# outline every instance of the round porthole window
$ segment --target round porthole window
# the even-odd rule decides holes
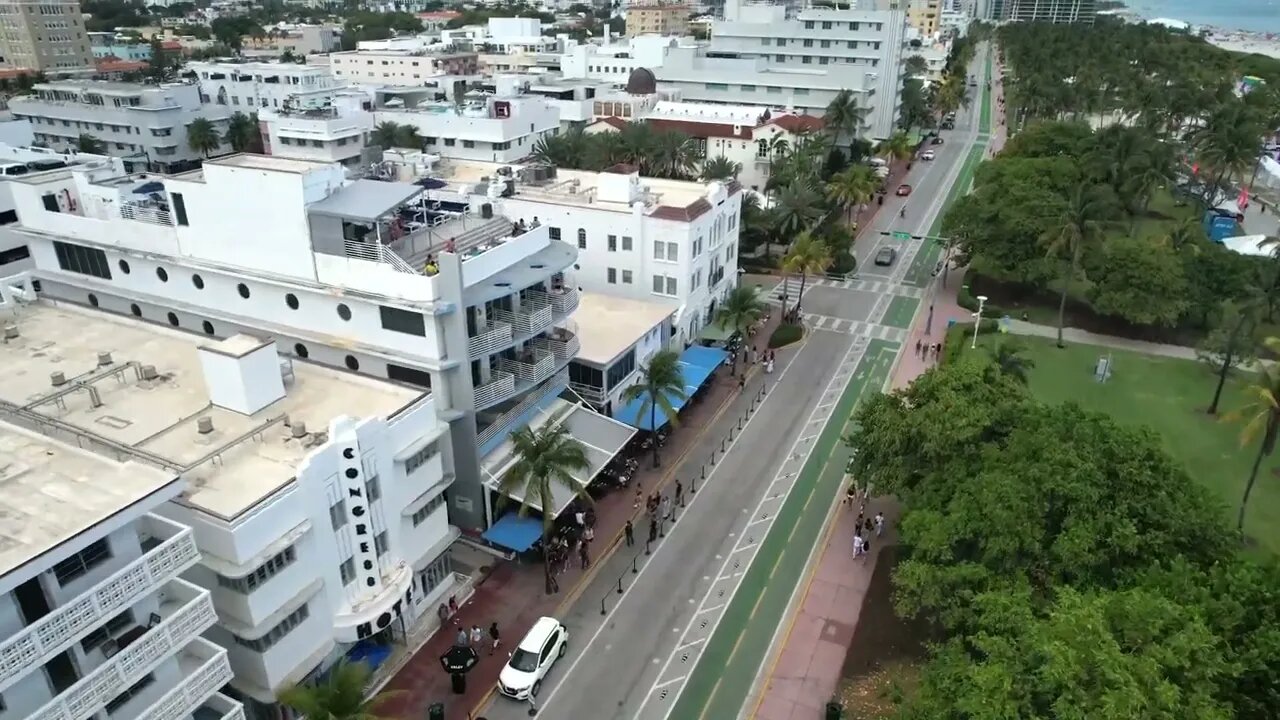
[[[88,296],[88,300],[89,304],[93,307],[99,307],[99,301],[98,297],[94,294],[90,293]]]
[[[286,304],[290,309],[297,310],[299,307],[299,302],[297,297],[293,293],[288,293],[285,297]]]
[[[179,319],[177,315],[172,312],[167,312],[167,319],[170,325],[175,327],[179,325]]]
[[[159,266],[156,270],[156,274],[158,278],[162,282],[167,282],[168,278],[168,274],[166,270]]]
[[[354,371],[358,370],[360,366],[359,362],[357,358],[351,355],[347,355],[345,358],[345,364],[347,368]]]
[[[240,283],[237,287],[238,294],[243,298],[248,299],[250,296],[250,291],[247,285]]]
[[[191,280],[193,286],[197,289],[204,289],[205,284],[202,278],[199,274],[193,274]]]
[[[137,317],[142,317],[142,312],[140,308],[137,304],[130,304],[130,310],[131,314]]]
[[[305,345],[301,343],[296,343],[294,347],[295,354],[299,357],[305,359],[309,356],[309,352]]]
[[[122,273],[127,274],[131,272],[130,264],[125,260],[122,259],[118,261],[118,266]]]
[[[337,313],[342,320],[347,321],[351,319],[352,315],[349,307],[345,304],[341,303],[337,305]]]
[[[213,335],[215,331],[213,324],[209,321],[202,321],[202,328],[205,333],[209,335]]]

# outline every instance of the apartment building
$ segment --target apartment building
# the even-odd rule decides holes
[[[305,102],[313,98],[320,100],[326,97],[343,84],[335,80],[325,67],[276,62],[218,62],[189,62],[185,70],[198,82],[201,103],[228,107],[232,111],[251,113],[263,109],[280,109],[292,98]]]
[[[511,163],[530,155],[539,139],[559,132],[560,118],[558,108],[541,95],[518,95],[512,78],[499,78],[499,94],[467,98],[458,103],[430,100],[434,93],[428,90],[380,91],[374,118],[375,123],[391,122],[416,128],[427,151],[448,158]]]
[[[197,118],[209,119],[221,135],[231,114],[228,108],[201,104],[199,87],[193,83],[167,83],[160,86],[106,81],[63,80],[36,84],[30,94],[9,99],[9,106],[14,116],[28,120],[32,123],[36,141],[59,152],[74,149],[79,135],[89,135],[102,142],[106,154],[123,159],[128,170],[149,168],[163,172],[175,172],[193,167],[202,155],[190,148],[186,127]]]
[[[113,32],[89,32],[91,53],[95,59],[112,58],[127,61],[138,61],[145,62],[150,60],[152,53],[151,43],[139,42],[133,42]]]
[[[941,16],[941,0],[910,0],[907,6],[907,21],[910,26],[926,37],[930,37],[939,31]]]
[[[0,350],[7,373],[0,380],[0,463],[5,491],[3,527],[5,542],[0,564],[0,720],[45,720],[102,717],[183,720],[192,716],[220,720],[244,720],[240,704],[218,692],[233,677],[226,650],[201,636],[218,621],[210,591],[182,578],[200,558],[192,529],[159,515],[161,507],[180,496],[185,485],[176,472],[112,452],[109,440],[80,426],[109,427],[96,419],[127,424],[150,409],[115,404],[114,385],[140,382],[138,369],[111,356],[112,344],[88,347],[72,334],[80,328],[57,325],[58,318],[16,307],[36,299],[30,281],[7,284],[0,296],[5,338]],[[82,350],[76,356],[58,357],[68,347]]]
[[[259,123],[262,129],[264,153],[283,157],[324,162],[338,162],[349,168],[360,165],[374,125],[371,100],[367,92],[351,89],[334,90],[329,96],[319,99],[292,98],[279,109],[264,109],[259,112]]]
[[[329,56],[330,70],[334,79],[342,83],[375,86],[390,86],[423,87],[432,79],[444,76],[473,76],[479,74],[479,55],[473,51],[429,50],[419,47],[415,44],[415,49],[361,50],[333,53]]]
[[[246,37],[241,52],[248,57],[261,56],[275,57],[288,52],[300,58],[313,54],[334,52],[341,48],[341,28],[337,26],[315,25],[287,25],[270,28],[266,36],[260,38]]]
[[[989,0],[989,18],[995,21],[1024,22],[1080,23],[1091,24],[1095,21],[1097,12],[1095,0]]]
[[[83,75],[93,73],[93,58],[79,0],[4,0],[0,5],[0,69],[42,72],[52,76]]]
[[[689,31],[688,21],[691,14],[691,8],[684,4],[630,4],[625,7],[626,37],[633,37],[646,34],[671,35],[686,35]]]

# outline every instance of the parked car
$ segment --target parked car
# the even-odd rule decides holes
[[[874,265],[886,267],[892,266],[896,258],[896,250],[891,247],[882,247],[876,254],[874,260]]]
[[[927,161],[933,161],[936,157],[936,153],[932,150],[925,150],[921,155],[921,159]]]
[[[540,617],[512,652],[509,660],[500,673],[498,686],[501,693],[521,701],[538,695],[542,683],[551,667],[567,651],[568,629],[556,619],[549,617]]]
[[[898,196],[907,196],[911,194],[912,189],[911,185],[907,184],[901,184],[897,189],[895,194]]]
[[[944,139],[940,136],[935,136],[931,141],[931,145],[940,145],[944,144]]]

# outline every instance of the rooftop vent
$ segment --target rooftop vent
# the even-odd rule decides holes
[[[208,416],[203,416],[197,419],[197,431],[199,434],[206,435],[212,433],[214,429],[213,419]]]
[[[19,328],[15,325],[4,325],[3,336],[5,341],[12,340],[19,338]]]
[[[113,363],[111,352],[99,352],[97,356],[97,363],[99,367],[107,366]]]
[[[290,427],[292,438],[299,439],[305,437],[307,434],[307,429],[304,421],[293,421]]]
[[[60,387],[66,383],[65,373],[60,371],[55,371],[50,373],[51,385],[55,387]]]
[[[140,369],[141,377],[142,379],[147,381],[156,380],[159,376],[157,371],[154,365],[142,365]]]

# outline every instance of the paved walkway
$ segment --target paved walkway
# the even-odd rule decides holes
[[[591,569],[584,571],[575,564],[557,578],[562,592],[548,597],[544,592],[544,572],[541,563],[504,562],[496,558],[494,570],[479,583],[469,601],[463,605],[444,630],[432,636],[388,683],[384,690],[399,694],[380,708],[385,716],[409,719],[427,717],[427,707],[436,702],[445,703],[445,720],[472,720],[473,712],[490,697],[506,658],[506,649],[492,657],[482,654],[480,663],[468,674],[466,692],[460,695],[452,693],[450,677],[440,667],[439,659],[451,646],[458,627],[477,625],[486,630],[492,622],[497,622],[505,644],[518,642],[540,616],[561,614],[561,610],[573,603],[595,572]],[[592,552],[592,568],[597,567],[621,545],[626,519],[633,519],[638,540],[643,540],[642,508],[634,509],[635,483],[639,482],[644,494],[662,489],[673,479],[669,469],[677,467],[680,459],[738,393],[738,381],[724,368],[718,370],[704,397],[681,413],[681,424],[672,433],[662,453],[663,465],[655,471],[650,460],[642,461],[631,489],[615,491],[596,501],[597,539]],[[776,311],[755,338],[761,347],[779,321]]]

